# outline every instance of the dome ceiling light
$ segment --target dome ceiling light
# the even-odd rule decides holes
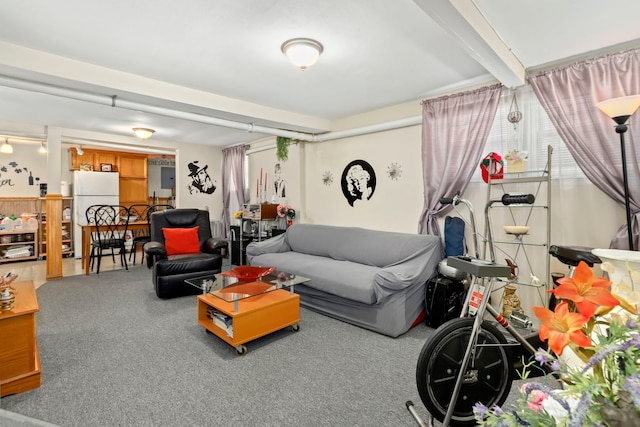
[[[294,38],[284,42],[281,47],[282,52],[287,56],[292,63],[304,71],[309,67],[315,64],[323,50],[322,44],[315,40],[306,38]]]
[[[155,131],[155,130],[148,128],[133,128],[132,130],[137,137],[143,140],[145,140],[152,136],[152,135]]]

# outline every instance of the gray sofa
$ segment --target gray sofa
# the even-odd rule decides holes
[[[267,240],[249,244],[246,250],[248,263],[255,266],[273,266],[280,270],[311,278],[310,282],[295,287],[296,293],[300,294],[302,306],[324,314],[389,336],[396,337],[406,332],[423,312],[426,282],[435,273],[438,262],[443,258],[443,250],[440,238],[434,236],[378,231],[359,228],[304,224],[295,224],[285,233]]]

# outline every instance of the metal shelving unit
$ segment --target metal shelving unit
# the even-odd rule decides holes
[[[522,188],[527,188],[526,193],[534,194],[536,199],[533,205],[510,205],[492,204],[489,208],[489,220],[494,231],[494,253],[503,255],[518,265],[518,279],[510,283],[517,285],[530,286],[548,290],[551,282],[550,273],[550,256],[548,252],[551,238],[551,172],[553,147],[548,146],[546,166],[541,170],[530,170],[513,173],[505,173],[503,178],[497,178],[490,175],[488,179],[486,202],[498,199],[504,194],[515,194],[522,192]],[[496,225],[530,225],[532,221],[537,220],[536,226],[530,228],[532,233],[512,238],[505,238],[500,234],[502,227],[494,226],[498,221],[492,218],[500,216],[502,223]],[[538,278],[540,282],[528,281],[529,274]],[[485,240],[483,254],[487,254],[488,241]],[[541,296],[542,300],[547,297],[546,292]],[[485,223],[485,237],[487,228]],[[543,263],[539,260],[544,257]],[[535,256],[530,256],[535,252]],[[541,225],[544,229],[540,230]]]

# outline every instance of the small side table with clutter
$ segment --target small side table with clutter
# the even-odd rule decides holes
[[[295,210],[287,205],[281,205],[266,203],[259,204],[244,204],[243,209],[234,215],[234,219],[240,220],[240,225],[232,225],[230,230],[231,248],[231,263],[235,265],[244,265],[246,257],[245,252],[247,245],[254,241],[261,241],[275,236],[284,233],[287,227],[292,225],[295,214]]]

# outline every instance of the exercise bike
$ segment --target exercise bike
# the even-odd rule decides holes
[[[478,401],[488,407],[502,404],[509,394],[514,374],[514,346],[519,347],[531,355],[535,354],[536,348],[487,301],[498,278],[508,278],[512,273],[511,266],[496,264],[489,214],[489,207],[496,202],[504,205],[533,204],[536,198],[531,194],[505,195],[500,200],[489,200],[485,209],[490,260],[462,256],[448,257],[448,266],[462,271],[472,276],[471,284],[467,293],[461,316],[442,324],[425,344],[419,356],[416,371],[416,380],[420,397],[430,414],[446,426],[472,425],[476,423],[473,411],[474,406]],[[457,194],[453,197],[441,199],[440,204],[455,204],[462,203],[471,208],[470,203]],[[421,425],[428,425],[418,418],[409,400],[406,407]],[[516,340],[509,343],[497,325],[501,326]],[[487,312],[496,320],[496,324],[483,318]],[[474,237],[476,233],[475,221],[471,221]],[[550,372],[549,367],[541,367]]]

